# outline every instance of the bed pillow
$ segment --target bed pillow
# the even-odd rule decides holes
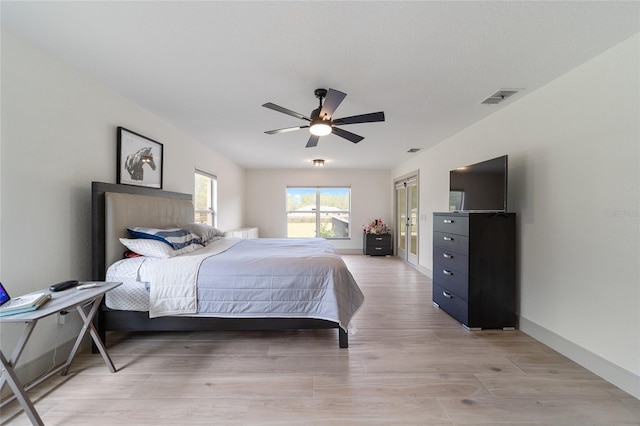
[[[216,228],[207,224],[201,223],[193,223],[182,226],[182,228],[196,235],[201,238],[204,243],[208,242],[216,237],[221,237],[225,234],[223,232]]]
[[[193,244],[202,244],[202,239],[195,234],[185,229],[177,228],[162,229],[139,227],[132,228],[127,228],[128,231],[133,238],[142,239],[148,239],[160,241],[170,246],[175,250],[178,250]]]
[[[120,242],[129,250],[143,256],[157,258],[170,258],[179,255],[195,251],[203,247],[201,244],[191,244],[179,250],[174,250],[172,247],[165,243],[154,239],[133,239],[119,238]]]

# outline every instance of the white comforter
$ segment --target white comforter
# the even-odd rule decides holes
[[[364,296],[340,256],[328,241],[320,239],[251,239],[241,240],[225,238],[195,252],[173,258],[148,262],[153,268],[150,290],[150,316],[177,315],[189,315],[227,317],[317,318],[337,322],[346,331],[349,323],[364,301]]]
[[[157,262],[154,268],[150,288],[150,297],[149,314],[150,318],[173,315],[188,314],[194,314],[198,312],[197,305],[197,288],[198,272],[203,261],[212,256],[222,253],[241,241],[236,239],[220,239],[214,243],[194,252],[170,258]]]

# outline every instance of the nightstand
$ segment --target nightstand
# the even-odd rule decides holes
[[[363,234],[363,252],[365,255],[380,256],[392,255],[393,251],[392,244],[392,234]]]

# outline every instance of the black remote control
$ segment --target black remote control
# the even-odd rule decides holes
[[[62,291],[76,286],[78,284],[78,280],[68,280],[70,281],[66,281],[55,284],[49,287],[49,290],[52,292]]]

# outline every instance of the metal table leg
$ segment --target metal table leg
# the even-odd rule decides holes
[[[104,295],[101,295],[94,300],[88,314],[86,314],[82,306],[77,306],[76,308],[80,316],[83,320],[83,325],[72,349],[62,370],[62,376],[66,375],[73,359],[87,331],[89,332],[104,361],[107,365],[111,373],[115,373],[117,371],[93,324],[93,318],[97,312]]]
[[[2,369],[2,374],[0,378],[0,390],[5,380],[13,392],[15,397],[19,402],[32,424],[42,426],[44,425],[33,404],[27,395],[25,388],[15,374],[13,369],[36,323],[29,323],[15,349],[12,355],[12,360],[8,361],[0,351],[0,361]]]

